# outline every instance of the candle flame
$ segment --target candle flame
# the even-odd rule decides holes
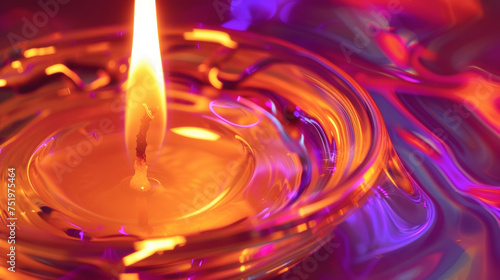
[[[148,150],[158,151],[160,148],[164,139],[166,123],[166,106],[165,89],[159,40],[156,11],[155,0],[143,0],[135,2],[133,40],[127,93],[126,100],[125,131],[126,143],[130,156],[135,160],[135,153],[133,152],[137,145],[136,140],[141,124],[141,120],[145,113],[144,104],[152,108],[156,108],[154,119],[151,123],[147,137],[147,142]]]

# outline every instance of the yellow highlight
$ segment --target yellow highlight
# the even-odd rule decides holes
[[[3,87],[7,85],[7,81],[4,79],[0,79],[0,87]]]
[[[77,74],[66,66],[67,65],[61,64],[56,64],[46,68],[45,71],[46,75],[52,75],[57,73],[61,73],[65,75],[71,79],[74,83],[82,87],[83,83],[83,82]]]
[[[120,276],[119,280],[140,280],[139,275],[140,274],[134,273],[123,273],[125,274],[120,274]]]
[[[375,169],[372,167],[370,167],[363,176],[364,181],[366,182],[370,182],[370,181],[375,179],[374,177],[375,173]]]
[[[215,141],[219,139],[220,135],[203,128],[191,127],[179,127],[175,128],[172,128],[171,131],[176,134],[190,138],[204,140],[211,141]]]
[[[248,252],[249,250],[248,249],[244,249],[241,254],[239,258],[239,262],[242,263],[243,263],[249,259]]]
[[[24,56],[27,58],[38,56],[48,55],[50,54],[54,54],[56,51],[55,47],[51,46],[50,47],[40,48],[35,48],[29,49],[24,52]]]
[[[195,29],[191,32],[184,32],[184,39],[194,41],[198,40],[202,41],[219,43],[229,48],[234,49],[238,47],[238,43],[232,40],[229,35],[225,32],[221,31],[199,29]]]
[[[15,69],[22,67],[22,63],[18,60],[15,61],[14,60],[11,64],[11,67]]]
[[[12,68],[17,70],[17,72],[22,73],[24,70],[22,64],[19,60],[18,60],[11,62],[11,66]]]
[[[333,119],[329,116],[326,118],[328,118],[334,128],[335,132],[335,139],[341,139],[340,135],[340,131]]]
[[[221,89],[223,84],[222,83],[218,78],[218,75],[220,71],[217,67],[213,67],[210,71],[208,75],[209,81],[212,85],[213,86],[218,89]]]
[[[136,242],[134,247],[138,251],[131,254],[123,258],[123,262],[125,266],[129,266],[134,264],[160,251],[165,251],[174,249],[178,245],[185,245],[186,241],[185,237],[181,236],[173,236],[173,237],[154,239]]]

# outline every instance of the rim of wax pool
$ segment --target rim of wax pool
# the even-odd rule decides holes
[[[25,275],[52,277],[95,271],[102,273],[139,273],[184,278],[194,276],[200,279],[269,276],[279,273],[307,256],[330,239],[332,229],[361,204],[372,186],[390,184],[411,191],[413,182],[406,174],[394,152],[378,110],[368,93],[342,70],[325,59],[290,43],[246,32],[211,29],[184,28],[167,32],[160,37],[167,83],[176,91],[190,91],[194,96],[201,95],[211,100],[216,97],[233,102],[243,102],[246,108],[257,108],[281,124],[283,142],[302,143],[310,157],[310,178],[292,192],[287,203],[275,211],[254,216],[225,227],[182,236],[152,236],[149,241],[140,236],[122,235],[91,237],[74,227],[76,237],[68,237],[67,232],[53,232],[53,225],[45,223],[44,217],[54,214],[29,186],[18,197],[19,217],[27,221],[26,226],[18,229],[19,251],[25,261],[19,268]],[[96,99],[111,102],[123,95],[131,38],[123,27],[115,27],[76,32],[72,34],[56,34],[21,44],[19,49],[4,50],[0,75],[6,85],[0,89],[7,97],[0,105],[4,121],[0,128],[2,165],[17,168],[18,182],[29,182],[28,160],[34,150],[23,156],[15,156],[20,134],[27,134],[36,122],[54,112],[43,110],[39,111],[25,104],[36,101],[43,106],[64,99],[79,103],[81,98],[90,104]],[[195,30],[216,30],[224,39],[189,36]],[[152,255],[134,264],[123,263],[123,259],[137,252],[146,252]],[[68,69],[54,74],[46,71],[53,65],[63,65]],[[43,140],[25,144],[31,147],[41,147]],[[188,97],[176,99],[179,104],[190,101]],[[13,61],[19,61],[24,69],[14,67]],[[222,113],[212,110],[213,117],[220,118]],[[7,213],[2,213],[2,220],[6,223]],[[1,198],[2,207],[6,205],[6,198]],[[68,87],[72,94],[64,94]],[[34,237],[40,228],[42,233]]]

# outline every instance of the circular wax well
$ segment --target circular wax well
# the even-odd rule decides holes
[[[214,100],[203,110],[198,111],[180,101],[182,94],[172,104],[168,114],[170,119],[163,147],[158,150],[147,150],[148,176],[153,187],[146,191],[134,189],[129,184],[134,171],[133,167],[134,153],[126,151],[121,114],[109,113],[105,110],[99,110],[84,119],[66,127],[58,129],[37,147],[31,158],[28,172],[32,188],[46,204],[63,214],[70,225],[77,225],[88,234],[99,236],[113,234],[120,229],[129,234],[141,235],[194,233],[222,227],[247,220],[262,211],[290,202],[290,194],[300,179],[301,163],[290,146],[279,140],[279,129],[273,128],[272,119],[268,119],[259,112],[240,103],[228,100]],[[267,127],[267,137],[275,138],[271,144],[263,143],[259,137],[263,126]],[[75,108],[71,114],[85,114],[86,108]],[[47,118],[41,121],[50,126],[52,120]],[[68,225],[55,222],[54,226],[63,227]],[[259,122],[259,126],[251,125]]]
[[[126,270],[161,278],[194,277],[201,279],[252,278],[275,274],[298,262],[329,239],[333,228],[364,200],[371,187],[396,182],[403,188],[408,181],[389,145],[389,139],[372,99],[355,81],[330,62],[292,44],[246,32],[185,28],[160,35],[168,100],[168,123],[165,144],[157,151],[147,150],[150,177],[154,187],[147,193],[138,193],[130,188],[128,182],[133,173],[133,158],[124,147],[122,110],[116,110],[115,99],[123,97],[130,53],[128,33],[121,29],[99,29],[27,42],[14,59],[9,51],[3,57],[4,89],[20,92],[0,106],[7,117],[0,124],[1,146],[0,161],[16,169],[18,190],[16,205],[19,212],[18,255],[33,261],[19,267],[19,274],[63,276],[80,271],[79,265],[110,263],[102,253],[114,250],[121,261],[136,253],[143,257],[135,263],[126,263]],[[10,60],[17,59],[27,72],[10,69]],[[140,249],[150,244],[147,254]],[[8,200],[0,199],[5,209]]]

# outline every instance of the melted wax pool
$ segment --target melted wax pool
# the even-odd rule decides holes
[[[75,35],[77,44],[70,37],[27,47],[18,53],[9,53],[7,60],[14,60],[3,69],[6,87],[17,94],[2,103],[7,117],[1,128],[3,164],[16,168],[18,225],[18,255],[34,262],[20,263],[20,275],[49,278],[84,274],[93,269],[105,274],[110,271],[186,278],[196,275],[202,280],[238,275],[257,276],[272,275],[300,260],[329,239],[331,230],[363,201],[370,185],[413,187],[388,144],[384,126],[374,116],[373,103],[356,84],[336,68],[302,49],[249,34],[233,34],[234,41],[225,32],[209,30],[179,31],[163,36],[168,96],[168,132],[163,148],[148,152],[149,174],[154,187],[145,194],[131,189],[128,183],[133,171],[123,140],[124,83],[127,69],[128,46],[122,32],[95,29],[95,33]],[[226,40],[204,42],[195,35],[204,33]],[[144,254],[143,239],[156,245]],[[162,271],[154,271],[153,265],[162,266]],[[157,249],[161,256],[150,257]],[[116,257],[110,259],[110,250]]]

